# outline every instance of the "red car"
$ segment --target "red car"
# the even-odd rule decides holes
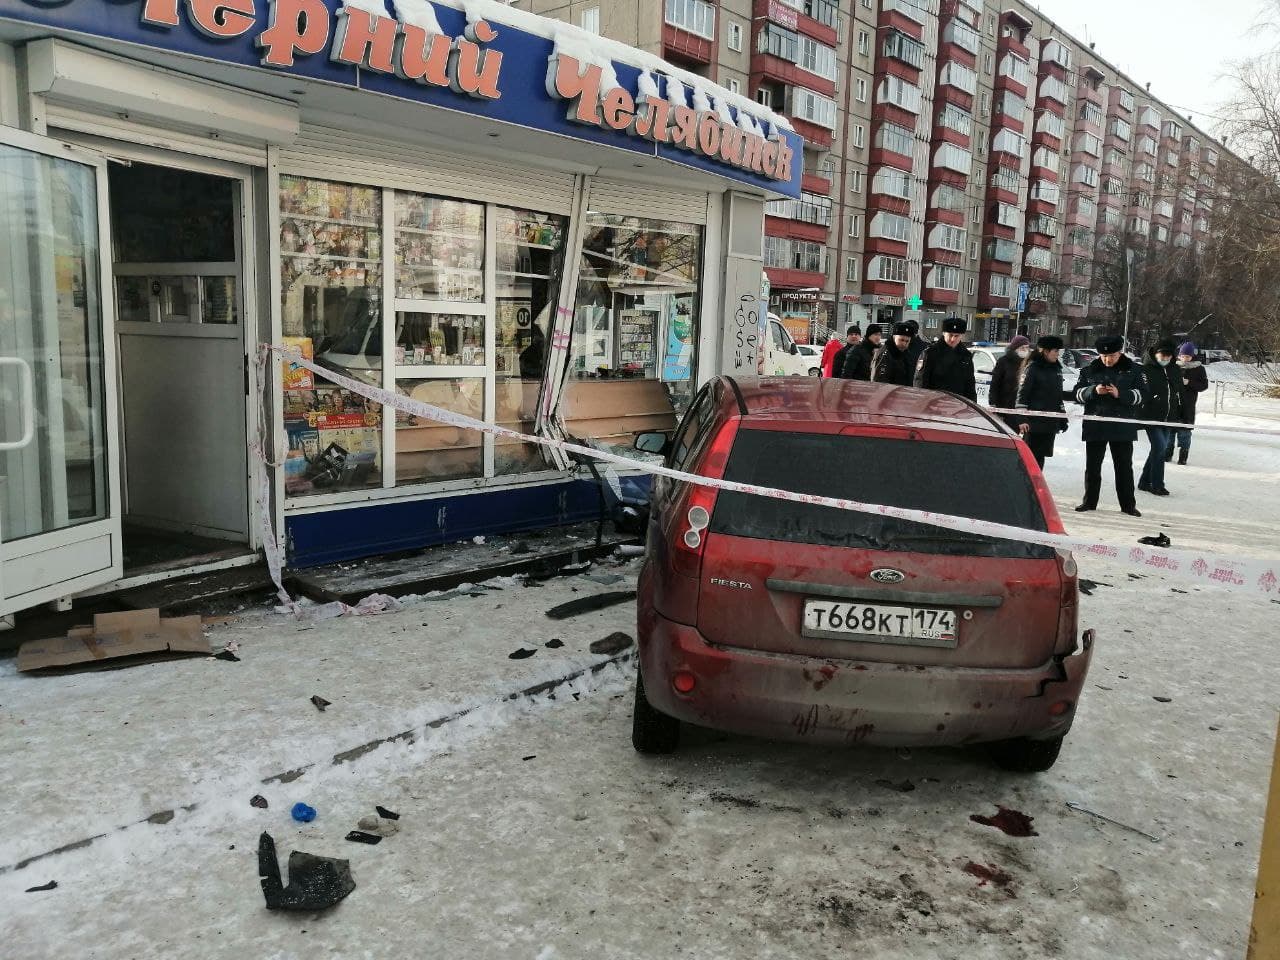
[[[869,514],[729,492],[658,478],[654,486],[638,605],[639,669],[635,692],[633,744],[643,754],[675,750],[681,722],[772,738],[886,745],[991,744],[997,761],[1011,770],[1040,771],[1051,767],[1072,722],[1092,653],[1092,630],[1077,638],[1077,568],[1069,552]],[[1053,501],[1029,450],[998,420],[967,400],[945,393],[838,379],[779,378],[744,381],[719,376],[700,391],[674,435],[641,434],[636,448],[665,454],[669,466],[686,472],[769,487],[989,520],[1041,531],[1064,531]]]

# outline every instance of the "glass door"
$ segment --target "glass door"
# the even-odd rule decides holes
[[[0,616],[119,578],[121,562],[113,343],[110,306],[103,301],[105,161],[51,139],[6,129],[0,132]]]

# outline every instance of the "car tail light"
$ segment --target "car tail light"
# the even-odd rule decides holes
[[[1064,549],[1057,549],[1056,552],[1061,584],[1060,607],[1076,606],[1078,599],[1077,565],[1071,552]]]
[[[699,576],[707,535],[718,492],[715,488],[689,484],[687,492],[673,508],[674,518],[671,565],[675,572],[694,578]],[[713,479],[719,479],[723,477],[737,431],[738,420],[730,420],[721,427],[712,441],[698,473]]]
[[[1054,500],[1041,471],[1027,443],[1019,442],[1017,448],[1021,459],[1031,481],[1046,522],[1047,531],[1053,533],[1065,533],[1066,531],[1056,507]]]
[[[683,670],[675,672],[672,678],[673,687],[676,692],[683,695],[687,695],[693,692],[696,685],[696,678],[694,674],[688,671]]]

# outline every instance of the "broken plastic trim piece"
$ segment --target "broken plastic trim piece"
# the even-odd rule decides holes
[[[350,894],[356,886],[350,872],[349,861],[317,856],[293,850],[289,858],[289,886],[283,887],[274,839],[265,832],[260,835],[259,850],[259,875],[267,910],[320,911],[333,906]]]

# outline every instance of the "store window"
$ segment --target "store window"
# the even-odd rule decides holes
[[[281,233],[281,289],[284,342],[322,366],[380,386],[382,366],[382,195],[378,189],[283,175],[280,179]],[[360,396],[316,378],[310,371],[285,363],[282,407],[289,450],[284,466],[286,492],[292,497],[382,486],[381,408]]]
[[[701,228],[695,225],[595,212],[588,212],[579,274],[564,417],[570,433],[622,448],[630,445],[637,431],[670,428],[692,398],[700,288]]]

